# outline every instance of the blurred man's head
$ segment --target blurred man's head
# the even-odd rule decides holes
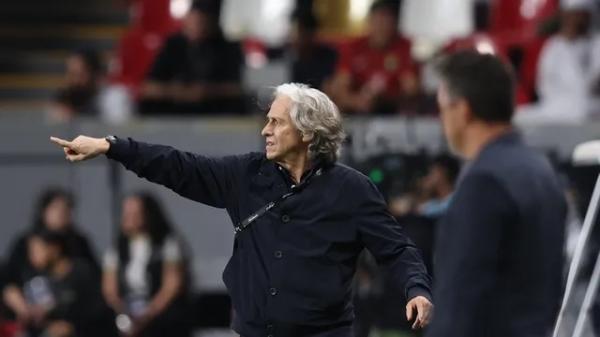
[[[334,163],[338,159],[339,152],[344,136],[340,114],[335,104],[322,92],[302,84],[289,83],[278,86],[275,91],[275,98],[267,115],[267,123],[261,133],[266,139],[266,155],[268,159],[281,163],[287,163],[300,157],[308,155],[311,160],[319,159]]]
[[[63,232],[69,229],[72,224],[73,198],[71,194],[67,191],[59,188],[50,188],[42,193],[37,202],[35,216],[34,229],[40,229],[44,228],[52,231]]]
[[[315,36],[318,30],[319,26],[318,20],[310,10],[302,10],[296,9],[291,16],[291,21],[290,42],[292,46],[297,49],[301,49],[311,45],[314,42]]]
[[[444,198],[452,192],[456,181],[460,171],[460,162],[452,156],[443,154],[434,157],[429,167],[429,171],[422,181],[423,192],[430,198]]]
[[[590,32],[592,15],[595,3],[591,0],[563,0],[561,3],[561,33],[569,39],[576,39],[579,37],[587,35]]]
[[[146,235],[150,237],[151,241],[155,244],[162,244],[167,236],[172,233],[172,227],[158,199],[154,197],[151,193],[145,192],[138,192],[130,195],[123,200],[122,208],[121,229],[120,237],[127,239],[131,239],[141,235]]]
[[[45,229],[41,229],[34,232],[28,239],[28,255],[31,265],[38,270],[45,270],[51,267],[59,260],[67,255],[66,246],[66,238],[64,234],[51,231]]]
[[[367,21],[369,38],[372,44],[379,47],[386,45],[396,37],[398,33],[399,9],[399,2],[392,0],[377,0],[371,5]]]
[[[67,57],[66,62],[66,72],[65,74],[67,87],[76,88],[87,88],[96,86],[97,82],[100,78],[102,74],[102,63],[99,55],[95,52],[88,50],[79,50],[81,51],[76,51]]]
[[[438,65],[438,72],[441,78],[441,82],[438,92],[438,103],[445,134],[451,150],[465,157],[465,144],[469,141],[468,134],[474,129],[494,128],[498,126],[510,126],[513,114],[514,88],[513,77],[509,67],[498,58],[489,54],[481,54],[475,51],[462,51],[445,57]]]
[[[138,235],[146,230],[145,225],[144,211],[144,207],[142,199],[136,195],[132,195],[124,199],[122,206],[121,229],[125,236],[131,237]]]
[[[195,0],[190,9],[183,19],[183,23],[182,30],[184,35],[191,41],[200,41],[208,39],[220,33],[219,26],[219,7],[217,1],[209,0]]]

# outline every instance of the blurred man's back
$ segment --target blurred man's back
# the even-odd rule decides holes
[[[559,304],[561,289],[562,252],[564,235],[564,222],[566,210],[561,191],[554,174],[546,160],[523,145],[517,134],[509,133],[487,147],[467,170],[457,191],[451,206],[441,226],[437,242],[436,278],[436,314],[432,334],[436,336],[546,336],[555,318]],[[438,326],[451,326],[452,330],[438,334]]]
[[[435,291],[436,311],[428,336],[461,337],[544,337],[551,332],[560,300],[566,204],[558,179],[547,159],[526,146],[511,124],[514,96],[513,80],[509,69],[496,57],[469,52],[462,52],[449,57],[440,66],[442,81],[438,97],[445,132],[451,148],[468,160],[439,231],[436,243],[435,276]]]

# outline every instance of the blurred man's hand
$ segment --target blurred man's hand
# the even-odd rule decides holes
[[[53,337],[66,337],[73,336],[74,334],[74,327],[70,323],[60,320],[62,321],[55,321],[49,324],[45,332],[48,336]]]
[[[432,303],[426,298],[422,296],[417,296],[412,299],[407,303],[406,308],[406,312],[407,320],[410,321],[412,320],[416,312],[416,318],[412,326],[413,329],[423,328],[429,324],[431,318],[433,307]]]
[[[108,151],[110,145],[106,139],[102,138],[95,138],[84,136],[78,136],[73,141],[69,141],[54,137],[50,137],[51,141],[62,147],[65,154],[66,159],[72,162],[77,162],[93,158]]]

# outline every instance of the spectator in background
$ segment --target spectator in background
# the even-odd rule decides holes
[[[30,262],[27,258],[27,252],[28,240],[34,232],[44,229],[53,232],[64,234],[67,247],[70,255],[75,258],[79,258],[85,261],[96,274],[99,275],[100,268],[90,245],[87,239],[74,225],[72,215],[74,204],[72,195],[68,192],[59,188],[50,188],[41,194],[34,213],[34,220],[31,228],[19,237],[17,239],[9,251],[7,263],[7,282],[9,285],[18,282],[13,278],[22,274],[33,268]]]
[[[411,42],[398,34],[399,7],[398,1],[388,0],[378,0],[372,4],[368,18],[368,32],[366,37],[359,38],[351,42],[342,50],[336,75],[330,92],[344,112],[365,114],[374,113],[393,113],[409,108],[402,105],[420,94],[420,85],[418,67],[411,56]]]
[[[105,71],[100,55],[90,50],[78,50],[71,53],[66,59],[64,85],[55,96],[49,111],[49,116],[52,120],[61,121],[68,121],[77,116],[92,116],[101,118],[109,122],[121,122],[127,120],[132,114],[132,107],[131,100],[127,91],[119,86],[109,86],[105,81]]]
[[[593,34],[591,24],[596,10],[594,0],[563,0],[561,4],[561,20],[559,33],[549,39],[541,51],[538,67],[537,89],[540,99],[540,104],[524,108],[517,116],[517,121],[521,122],[534,121],[580,121],[600,111],[600,36]]]
[[[168,38],[157,56],[145,82],[141,88],[141,102],[140,109],[142,114],[165,113],[207,113],[238,112],[242,110],[242,92],[240,83],[241,75],[242,56],[238,45],[226,41],[219,24],[219,6],[217,2],[208,0],[194,2],[190,10],[184,18],[182,30]]]
[[[38,336],[51,337],[89,336],[103,337],[111,334],[107,329],[106,312],[101,295],[98,275],[84,259],[74,259],[69,255],[68,246],[68,238],[65,233],[53,231],[44,228],[40,228],[32,233],[27,240],[27,257],[32,268],[25,270],[17,275],[11,275],[16,282],[6,287],[3,295],[8,306],[16,313],[19,320],[30,337]]]
[[[460,171],[460,164],[457,159],[449,155],[442,154],[435,157],[431,164],[428,172],[421,182],[421,192],[423,196],[423,200],[418,207],[418,213],[424,216],[437,220],[444,214],[449,205],[456,181]]]
[[[186,254],[180,240],[177,236],[156,199],[146,193],[138,193],[124,199],[120,231],[114,246],[105,256],[102,288],[106,300],[116,313],[126,318],[124,324],[122,319],[118,321],[118,327],[123,333],[142,337],[159,336],[175,336],[182,337],[190,335],[190,326],[187,316],[186,293],[189,285]]]
[[[390,199],[390,210],[392,214],[398,217],[406,216],[410,214],[429,217],[430,218],[436,220],[443,214],[447,207],[457,178],[460,171],[460,162],[453,156],[446,154],[441,154],[434,156],[428,165],[426,175],[414,178],[406,190]]]
[[[270,57],[278,57],[282,56],[289,61],[291,70],[291,82],[308,84],[310,86],[321,90],[328,85],[334,73],[337,60],[337,51],[329,46],[318,41],[317,34],[319,27],[319,22],[310,9],[296,9],[291,16],[291,31],[288,45],[282,49],[272,51]]]

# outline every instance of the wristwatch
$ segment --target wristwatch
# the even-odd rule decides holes
[[[105,139],[111,146],[116,144],[117,142],[117,137],[113,135],[109,135],[105,137]]]

